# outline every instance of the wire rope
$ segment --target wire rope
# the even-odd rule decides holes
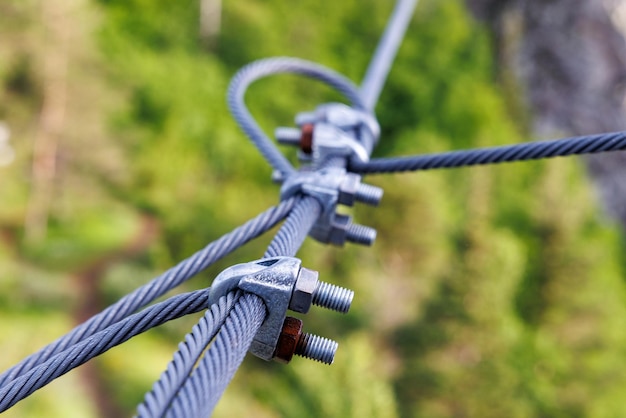
[[[281,256],[295,256],[313,225],[318,218],[321,212],[321,206],[317,199],[309,196],[304,196],[296,205],[270,244],[264,256],[266,258]]]
[[[171,417],[201,417],[210,414],[237,370],[266,315],[265,305],[261,299],[252,294],[245,294],[236,303],[232,313],[232,321],[227,321],[217,337],[191,376],[177,393],[166,416]],[[314,197],[305,196],[297,203],[269,246],[264,257],[285,256],[295,255],[305,239],[307,234],[320,214],[321,206]],[[208,344],[209,339],[202,340]],[[151,417],[161,415],[146,415]]]
[[[393,173],[435,169],[451,168],[529,160],[614,151],[626,150],[626,131],[567,138],[556,140],[540,141],[503,146],[455,151],[443,153],[420,155],[406,157],[386,158],[373,159],[366,163],[352,162],[349,169],[355,173],[366,174]]]
[[[242,348],[237,341],[232,341],[231,337],[222,337],[222,347],[229,344],[234,356],[226,356],[225,351],[216,341],[206,353],[197,370],[191,372],[194,365],[215,334],[209,331],[215,329],[202,320],[185,339],[167,369],[146,396],[143,403],[138,407],[139,417],[160,417],[164,416],[185,417],[204,416],[212,410],[236,371],[219,361],[229,362],[234,358],[240,364],[266,314],[265,306],[260,298],[250,298],[253,294],[246,297],[233,300],[233,306],[241,310],[247,319],[242,322],[235,317],[230,326],[235,335],[252,335],[251,339],[245,338],[243,354],[236,351]],[[284,256],[292,256],[296,254],[321,211],[321,206],[315,198],[304,196],[296,203],[286,220],[268,247],[265,257]],[[225,323],[223,332],[229,335],[228,328]],[[209,372],[212,380],[207,383]],[[217,308],[212,305],[211,310]]]
[[[132,315],[135,311],[209,266],[214,262],[288,217],[270,244],[265,256],[294,256],[322,212],[322,204],[312,196],[301,196],[286,200],[214,242],[55,341],[0,375],[0,409],[4,410],[59,376],[107,350],[152,327],[185,314],[199,311],[206,306],[208,290],[179,295]],[[179,347],[168,367],[137,409],[140,416],[202,417],[210,414],[240,365],[267,313],[263,301],[254,294],[231,293],[209,308]],[[279,57],[258,61],[243,68],[232,79],[228,92],[228,104],[235,119],[273,168],[281,172],[286,178],[296,170],[263,132],[246,107],[244,97],[248,86],[260,78],[279,73],[294,73],[318,80],[337,90],[357,109],[371,111],[377,100],[417,0],[398,0],[396,8],[367,71],[361,90],[345,77],[320,65],[299,59]],[[325,165],[346,167],[346,160],[332,159]]]
[[[362,100],[358,88],[351,81],[342,75],[321,65],[300,59],[285,57],[278,57],[256,61],[244,67],[234,75],[229,86],[228,93],[228,105],[233,116],[244,132],[252,141],[272,167],[285,175],[293,174],[295,170],[291,164],[277,148],[272,140],[264,133],[247,108],[244,98],[246,90],[255,81],[268,76],[284,73],[290,73],[302,75],[323,82],[338,91],[356,107],[360,109],[365,109],[365,105]]]
[[[288,215],[297,199],[293,198],[284,201],[275,207],[271,208],[229,233],[223,236],[161,275],[122,298],[117,302],[91,318],[68,333],[4,372],[0,376],[0,388],[26,371],[42,363],[61,351],[107,327],[128,315],[187,280],[208,267],[213,263],[274,226]]]
[[[205,289],[187,293],[181,294],[151,306],[112,325],[69,347],[29,370],[0,388],[0,412],[4,411],[50,382],[95,357],[141,333],[166,322],[188,314],[195,313],[205,309],[208,302],[209,290]]]
[[[401,44],[418,1],[419,0],[398,0],[375,52],[371,60],[361,85],[361,94],[366,108],[372,112],[377,102],[394,59]]]
[[[166,416],[171,417],[189,418],[209,416],[242,362],[255,336],[266,316],[266,308],[261,298],[252,294],[244,294],[238,300],[216,338],[194,372],[172,402],[171,408]]]
[[[149,418],[163,417],[176,395],[192,373],[194,367],[208,345],[225,322],[227,317],[240,295],[240,292],[230,292],[211,307],[194,327],[190,333],[185,336],[185,340],[179,344],[178,351],[174,354],[173,358],[150,392],[146,393],[144,400],[138,407],[138,418]]]

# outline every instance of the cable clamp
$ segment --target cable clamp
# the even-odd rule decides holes
[[[316,198],[322,206],[322,212],[309,234],[315,239],[321,242],[341,246],[347,241],[368,245],[374,242],[377,232],[372,228],[352,223],[352,216],[336,213],[337,204],[353,206],[356,201],[372,205],[378,205],[383,196],[383,189],[370,185],[361,182],[361,176],[353,173],[348,173],[344,168],[332,167],[313,171],[301,171],[286,178],[281,188],[281,199],[284,200],[298,194],[305,194]]]
[[[267,317],[254,338],[249,351],[256,356],[268,361],[276,357],[279,361],[287,362],[292,358],[287,356],[284,345],[277,347],[280,340],[286,323],[286,313],[288,309],[301,313],[307,313],[312,304],[345,313],[349,310],[354,293],[350,290],[319,281],[318,272],[301,267],[301,260],[291,257],[273,257],[236,265],[226,269],[213,280],[209,295],[209,306],[216,303],[223,296],[232,291],[237,289],[254,294],[262,299],[268,312]],[[311,347],[317,346],[300,343],[299,353],[295,346],[291,355],[298,354],[324,362],[330,357],[331,361],[337,346],[335,342],[333,353],[316,351],[311,352]],[[322,337],[309,335],[307,341],[316,342]]]
[[[369,155],[378,141],[380,133],[380,128],[376,119],[371,113],[355,109],[340,103],[330,103],[319,106],[314,112],[304,112],[296,115],[296,123],[300,128],[289,128],[281,127],[275,130],[276,139],[280,143],[299,146],[299,159],[304,162],[311,162],[314,167],[318,167],[329,158],[336,157],[345,157],[354,162],[364,163],[369,161]]]

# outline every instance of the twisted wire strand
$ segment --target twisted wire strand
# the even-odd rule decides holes
[[[281,256],[295,256],[315,222],[319,217],[322,209],[320,204],[316,198],[309,196],[304,196],[294,207],[292,211],[270,244],[264,256],[266,258]]]
[[[298,74],[318,80],[332,87],[343,95],[356,107],[360,109],[365,109],[365,105],[362,100],[358,88],[351,81],[342,75],[321,65],[300,59],[285,57],[278,57],[256,61],[244,67],[232,78],[228,91],[228,103],[231,113],[244,132],[253,142],[267,161],[271,164],[273,168],[287,175],[295,172],[294,168],[277,148],[272,140],[267,136],[256,122],[245,104],[244,96],[247,89],[255,81],[270,75],[285,73]]]
[[[255,295],[249,294],[243,294],[235,305],[213,343],[193,373],[172,402],[171,407],[166,416],[186,418],[203,417],[209,416],[242,362],[251,344],[254,337],[265,319],[266,309],[262,299]]]
[[[206,416],[212,411],[243,359],[266,314],[265,306],[261,299],[251,294],[246,294],[235,302],[232,313],[233,317],[232,322],[224,322],[222,330],[201,361],[199,366],[195,371],[191,371],[197,359],[214,336],[206,331],[205,327],[198,327],[197,332],[188,336],[159,382],[155,383],[151,392],[147,394],[143,404],[138,407],[140,417],[183,417]],[[321,206],[315,197],[303,196],[294,206],[286,221],[270,244],[264,257],[272,257],[276,255],[295,255],[321,211]],[[245,341],[243,345],[238,342],[241,337]]]
[[[0,388],[0,412],[4,411],[50,382],[95,357],[139,334],[173,319],[189,314],[199,312],[206,308],[208,302],[209,290],[204,289],[178,295],[149,307],[116,323],[55,355],[9,382]]]
[[[3,411],[57,377],[111,348],[152,327],[191,312],[197,312],[207,303],[208,291],[199,291],[177,296],[132,315],[128,315],[204,269],[217,260],[273,226],[291,211],[291,214],[268,248],[265,256],[284,255],[295,255],[322,210],[320,203],[314,198],[308,196],[300,199],[289,199],[216,241],[71,331],[67,334],[0,375],[0,410]],[[231,293],[212,306],[181,344],[172,361],[138,409],[140,416],[161,416],[168,407],[172,407],[168,416],[195,417],[210,414],[241,363],[266,314],[265,306],[259,297],[249,294],[242,295]],[[364,102],[357,87],[345,77],[320,65],[298,59],[278,58],[259,61],[243,68],[233,79],[229,87],[228,102],[235,119],[272,166],[287,176],[296,171],[256,123],[245,105],[244,96],[249,85],[259,78],[278,73],[295,73],[319,80],[338,90],[356,107],[364,110],[372,108],[378,97],[401,36],[396,31],[383,40],[368,72],[362,91],[369,96]],[[223,323],[222,328],[196,370],[192,372],[193,366]],[[383,49],[393,49],[391,56]]]
[[[332,156],[334,157],[330,157],[325,160],[320,162],[318,169],[318,170],[322,170],[328,168],[334,167],[341,168],[347,168],[348,162],[346,157],[344,156]]]
[[[42,363],[68,347],[111,325],[182,283],[208,267],[214,262],[270,229],[287,216],[298,198],[284,200],[278,205],[269,209],[236,229],[220,238],[151,281],[125,296],[115,303],[39,351],[26,358],[0,375],[0,388],[28,370]]]
[[[231,292],[221,298],[214,304],[210,308],[200,320],[186,336],[184,341],[179,344],[178,350],[174,355],[172,361],[168,364],[167,368],[153,386],[152,390],[146,394],[143,402],[137,407],[139,418],[149,418],[163,417],[177,393],[189,377],[196,363],[224,323],[227,317],[241,294],[240,292]]]
[[[373,159],[366,163],[353,162],[349,169],[356,173],[366,174],[389,173],[448,168],[540,159],[581,154],[586,154],[626,150],[626,132],[607,133],[545,141],[538,141],[512,145],[473,149],[434,154],[405,157]]]
[[[152,324],[154,307],[124,319],[127,315],[191,277],[221,257],[273,226],[293,209],[291,214],[268,248],[265,256],[295,255],[322,210],[320,203],[314,197],[303,197],[294,208],[295,199],[289,200],[263,214],[257,218],[211,244],[76,328],[69,333],[0,375],[0,407],[4,410],[52,380],[91,358],[151,327],[160,320],[167,320],[169,311],[161,315]],[[183,416],[195,416],[210,413],[243,359],[245,353],[265,316],[265,308],[260,298],[246,294],[236,304],[234,295],[230,300],[234,307],[222,330],[195,372],[187,379],[195,361],[215,334],[227,307],[220,305],[212,307],[187,337],[160,380],[139,407],[139,414],[159,413],[170,404],[172,393],[183,384],[180,396],[174,399],[174,413],[183,407]],[[359,90],[345,77],[319,65],[298,59],[278,58],[259,61],[243,68],[233,79],[229,88],[228,102],[235,119],[274,168],[288,175],[295,171],[287,159],[283,156],[255,122],[245,105],[244,96],[248,86],[257,79],[273,74],[288,72],[308,76],[326,83],[346,96],[356,108],[370,109],[378,96],[395,51],[385,59],[376,55],[368,72],[363,90],[368,95],[370,104],[362,99]],[[242,341],[233,351],[232,342]],[[208,372],[218,369],[217,377]],[[180,403],[180,398],[186,398],[188,402]],[[205,398],[205,402],[190,402]]]
[[[371,60],[361,85],[361,92],[365,105],[369,110],[373,110],[377,102],[392,64],[412,17],[415,8],[417,4],[417,0],[397,0],[393,13],[388,22],[384,33]]]

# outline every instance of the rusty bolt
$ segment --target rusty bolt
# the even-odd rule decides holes
[[[301,138],[300,147],[303,152],[307,154],[311,154],[313,145],[313,138],[314,124],[304,124],[301,128],[302,135]]]
[[[279,143],[286,145],[291,145],[298,146],[303,153],[307,154],[311,154],[313,145],[313,137],[314,125],[309,123],[302,125],[300,129],[283,127],[280,127],[275,130],[275,136]]]
[[[291,360],[294,354],[298,355],[327,364],[332,364],[338,345],[336,342],[319,336],[305,333],[302,332],[303,324],[301,320],[291,317],[286,317],[281,333],[278,340],[274,354],[274,358],[278,361],[286,364]]]
[[[295,353],[302,334],[303,323],[299,319],[287,316],[285,319],[282,330],[279,337],[274,355],[275,360],[286,364],[290,361]]]

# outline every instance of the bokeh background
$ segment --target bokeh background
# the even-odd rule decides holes
[[[322,63],[359,82],[394,4],[386,0],[177,0],[0,0],[0,369],[5,369],[164,270],[278,201],[278,188],[270,180],[271,169],[232,121],[224,101],[228,81],[237,69],[253,60],[275,55],[297,56]],[[338,340],[341,346],[331,367],[296,358],[287,366],[248,357],[216,409],[215,417],[626,417],[626,324],[625,271],[619,176],[605,167],[622,167],[613,160],[568,159],[367,178],[386,191],[380,208],[355,207],[355,218],[379,230],[375,247],[331,248],[307,240],[299,256],[326,281],[355,289],[356,301],[346,317],[316,309],[304,318],[307,330]],[[376,110],[383,131],[377,156],[411,154],[501,144],[622,128],[624,74],[619,2],[551,1],[421,0]],[[50,384],[4,414],[8,417],[130,417],[198,316],[177,320],[136,338]],[[253,85],[247,96],[251,109],[266,130],[292,125],[295,114],[338,97],[317,83],[281,75]],[[186,290],[206,287],[217,273],[233,264],[260,258],[271,237],[271,233],[234,253],[184,286]]]

